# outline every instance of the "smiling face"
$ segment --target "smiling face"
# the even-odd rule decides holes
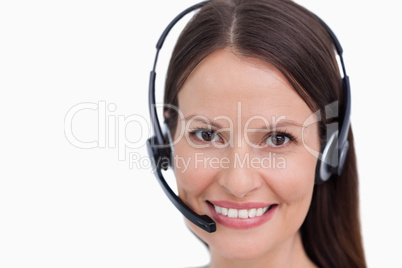
[[[203,60],[193,71],[186,81],[178,96],[179,108],[183,115],[177,126],[174,139],[175,171],[179,195],[182,200],[198,214],[210,216],[217,224],[217,231],[210,234],[188,222],[191,229],[208,244],[212,255],[227,260],[239,260],[262,259],[270,255],[293,247],[295,241],[299,241],[298,231],[308,211],[313,192],[315,168],[317,159],[306,150],[305,145],[319,152],[319,140],[317,123],[303,127],[312,112],[280,72],[269,64],[258,59],[241,57],[228,48],[213,53]]]

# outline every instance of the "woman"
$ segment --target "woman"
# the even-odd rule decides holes
[[[334,51],[334,40],[329,31],[316,16],[293,2],[285,0],[243,1],[218,0],[205,3],[179,36],[170,63],[165,84],[165,119],[173,146],[169,162],[174,168],[180,200],[174,201],[179,208],[184,207],[212,221],[211,229],[188,216],[188,225],[194,234],[207,244],[211,256],[210,267],[366,267],[361,238],[358,208],[358,183],[352,131],[348,122],[347,101]],[[341,175],[323,175],[321,167],[326,160],[318,152],[326,154],[331,142],[334,124],[343,127],[347,124],[345,153],[335,159],[346,159]],[[340,106],[340,116],[334,115]],[[338,136],[342,140],[342,130]]]

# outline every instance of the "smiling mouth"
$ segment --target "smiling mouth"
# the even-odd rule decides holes
[[[269,211],[275,206],[278,206],[275,204],[260,208],[242,209],[227,208],[214,205],[213,205],[215,209],[216,213],[217,213],[230,218],[236,218],[245,219],[259,217],[263,215]]]

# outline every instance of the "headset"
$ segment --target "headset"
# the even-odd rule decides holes
[[[172,158],[171,138],[168,132],[168,128],[163,132],[158,119],[155,98],[155,90],[156,68],[159,52],[166,38],[170,31],[179,20],[189,13],[202,7],[210,1],[203,1],[188,8],[183,11],[174,18],[165,29],[159,39],[156,45],[156,54],[153,67],[150,73],[149,90],[149,111],[154,135],[147,140],[147,147],[154,173],[164,192],[177,209],[191,222],[202,229],[210,233],[216,232],[216,224],[208,215],[199,215],[186,205],[172,190],[163,176],[162,169],[167,170],[169,165],[172,165],[171,156]],[[343,105],[340,114],[340,127],[331,133],[324,146],[317,162],[315,180],[316,185],[326,181],[333,175],[341,175],[345,163],[349,145],[347,138],[350,126],[351,100],[351,96],[349,78],[347,75],[342,55],[343,50],[337,38],[333,32],[321,19],[317,17],[328,32],[332,39],[340,61],[343,73],[342,84],[344,99]]]

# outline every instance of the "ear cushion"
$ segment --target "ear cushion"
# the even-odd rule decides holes
[[[349,147],[349,143],[350,142],[346,141],[345,142],[342,146],[341,150],[340,151],[339,161],[338,168],[338,173],[336,174],[340,175],[342,174],[346,160]]]
[[[315,181],[318,185],[319,184],[326,181],[334,174],[338,173],[339,158],[338,137],[338,131],[335,131],[330,137],[322,151],[321,157],[318,159],[316,168]]]
[[[148,154],[150,157],[153,169],[154,170],[160,169],[167,170],[170,164],[170,148],[163,144],[162,145],[158,143],[158,140],[156,136],[153,136],[147,140],[147,144]]]
[[[163,137],[163,144],[160,144],[156,136],[154,136],[148,139],[147,144],[148,148],[148,152],[151,157],[153,165],[158,168],[165,170],[167,170],[169,167],[174,168],[174,161],[173,140],[168,126],[166,122],[165,122],[162,129]]]
[[[338,131],[335,131],[330,137],[323,150],[320,158],[318,159],[316,168],[315,179],[315,184],[320,184],[326,181],[333,175],[341,175],[345,165],[348,151],[349,149],[349,143],[347,140],[339,148]]]
[[[164,122],[162,131],[163,135],[163,144],[160,144],[156,136],[149,138],[147,142],[148,152],[151,157],[151,160],[154,167],[155,168],[166,170],[170,167],[173,167],[173,142],[168,126]]]
[[[174,160],[174,153],[173,142],[174,142],[168,125],[166,121],[163,125],[163,128],[165,144],[166,148],[165,149],[165,156],[168,160],[168,166],[171,166],[169,167],[174,168],[174,164],[173,166]]]

